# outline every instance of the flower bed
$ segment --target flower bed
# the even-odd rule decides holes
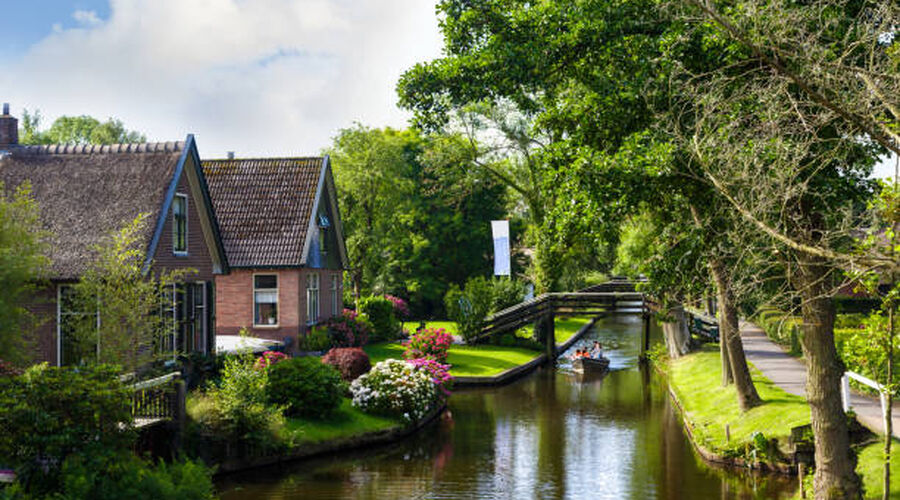
[[[453,337],[442,328],[434,329],[425,328],[412,335],[409,341],[402,344],[405,348],[404,359],[430,358],[441,363],[445,363],[447,359],[449,349],[453,341]]]
[[[446,387],[451,379],[447,373],[447,366],[431,360],[414,360],[406,362],[394,359],[389,359],[376,364],[368,373],[357,378],[351,385],[352,402],[354,406],[369,413],[401,417],[404,421],[411,422],[420,420],[447,395]]]

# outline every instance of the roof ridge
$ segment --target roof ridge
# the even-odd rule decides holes
[[[295,156],[273,157],[261,157],[239,158],[215,158],[201,159],[201,162],[234,162],[257,161],[274,161],[297,160],[323,160],[325,156],[321,155],[322,156]]]
[[[46,154],[111,154],[134,153],[172,153],[182,151],[185,146],[185,141],[170,141],[164,142],[129,143],[105,145],[93,144],[82,145],[62,144],[40,145],[18,145],[10,149],[12,153],[37,155]]]

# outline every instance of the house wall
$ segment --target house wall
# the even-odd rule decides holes
[[[237,335],[243,327],[253,336],[281,341],[286,337],[293,337],[296,341],[301,325],[299,297],[300,270],[296,269],[232,269],[229,274],[216,276],[216,333],[222,335]],[[278,276],[278,326],[254,326],[253,278],[254,274],[274,274]]]
[[[342,271],[321,269],[232,269],[229,275],[216,275],[216,334],[221,335],[236,335],[245,327],[251,336],[281,341],[286,337],[292,337],[296,347],[300,335],[305,335],[308,329],[307,320],[307,275],[314,272],[320,275],[319,322],[325,321],[332,316],[332,307],[330,285],[331,275],[338,276],[339,287],[337,295],[338,315],[343,308],[342,295]],[[254,326],[253,278],[254,274],[276,274],[278,278],[278,327],[262,326]]]
[[[197,272],[184,277],[186,281],[213,281],[213,261],[211,257],[211,252],[206,243],[201,226],[199,211],[203,207],[202,200],[196,200],[190,188],[186,173],[189,168],[194,168],[187,163],[178,183],[177,193],[188,195],[188,251],[186,256],[175,255],[173,251],[173,223],[171,210],[165,216],[166,218],[160,239],[154,255],[154,269],[168,270],[191,268]]]

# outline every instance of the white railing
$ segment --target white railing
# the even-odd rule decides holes
[[[847,371],[842,377],[841,382],[841,391],[843,408],[845,413],[852,409],[852,405],[850,397],[850,386],[849,381],[851,378],[878,391],[881,405],[884,430],[885,435],[888,431],[888,422],[887,413],[888,407],[887,388],[881,384],[873,380],[854,372]]]

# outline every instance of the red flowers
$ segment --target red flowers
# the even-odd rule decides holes
[[[257,369],[265,369],[270,367],[277,363],[282,361],[288,359],[287,355],[283,353],[275,351],[265,351],[257,360],[254,366]]]

